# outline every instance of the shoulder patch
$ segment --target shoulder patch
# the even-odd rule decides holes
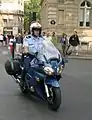
[[[32,35],[27,35],[26,37],[27,39],[32,37],[30,36]]]

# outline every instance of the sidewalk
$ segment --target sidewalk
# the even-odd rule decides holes
[[[92,55],[88,56],[90,55],[84,55],[86,56],[80,55],[76,56],[68,56],[68,59],[75,59],[88,60],[92,60]]]
[[[77,56],[76,57],[75,53],[71,53],[73,54],[67,57],[70,59],[81,59],[88,60],[92,60],[92,47],[89,48],[87,45],[81,45],[83,46],[79,47],[79,55]]]
[[[92,52],[80,52],[78,56],[77,56],[73,53],[72,55],[68,56],[68,59],[79,59],[88,60],[92,60]]]

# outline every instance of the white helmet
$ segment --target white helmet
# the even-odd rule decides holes
[[[30,30],[33,31],[35,29],[41,29],[42,28],[41,24],[40,24],[37,22],[33,23],[32,23],[30,27]]]
[[[38,22],[34,22],[36,23],[32,23],[30,27],[30,31],[31,31],[33,36],[36,36],[34,34],[34,30],[39,30],[39,37],[41,35],[42,27]]]

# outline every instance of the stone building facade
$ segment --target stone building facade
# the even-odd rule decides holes
[[[72,34],[74,29],[76,29],[77,30],[79,35],[84,36],[90,36],[91,38],[92,34],[92,0],[41,0],[41,21],[43,28],[43,30],[48,31],[56,31],[57,34],[60,35],[64,32],[65,32],[69,35]]]
[[[22,33],[23,31],[24,17],[23,19],[24,15],[24,0],[0,0],[0,33],[14,34],[15,35],[19,33]]]

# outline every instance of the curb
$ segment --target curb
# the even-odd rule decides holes
[[[69,56],[68,59],[73,59],[86,60],[92,60],[92,57],[90,56]]]

